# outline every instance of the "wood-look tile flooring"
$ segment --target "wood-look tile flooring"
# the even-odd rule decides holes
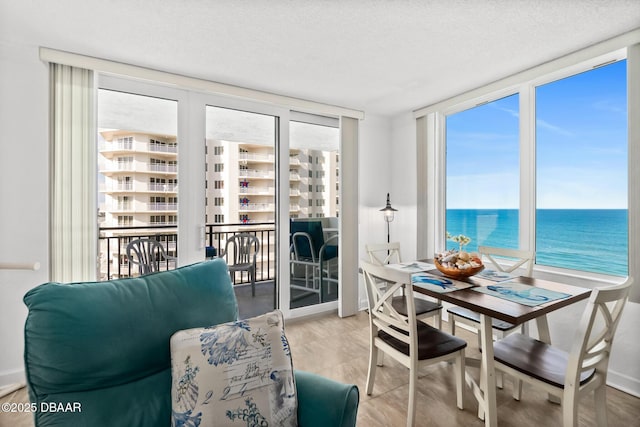
[[[355,316],[341,319],[335,314],[326,314],[298,320],[289,320],[286,325],[286,332],[292,351],[294,368],[317,373],[344,382],[357,384],[360,391],[360,403],[358,413],[358,427],[386,427],[405,426],[408,394],[408,370],[390,358],[385,358],[385,366],[378,369],[372,396],[365,395],[365,388],[368,360],[368,318],[364,311]],[[445,362],[427,368],[420,376],[418,388],[416,426],[431,426],[448,427],[485,425],[477,417],[477,404],[470,391],[466,389],[464,410],[457,410],[455,403],[455,385],[452,375],[452,366]],[[507,379],[504,390],[498,390],[498,421],[500,426],[523,427],[562,426],[561,406],[547,402],[546,394],[524,385],[522,401],[512,400],[510,384]],[[609,423],[611,427],[631,427],[640,425],[640,399],[609,387],[607,397]],[[31,414],[14,414],[0,413],[0,427],[33,427]],[[579,425],[586,427],[595,426],[592,396],[581,401],[579,411]],[[467,356],[479,357],[476,335],[462,330],[460,336],[468,341]],[[28,402],[27,392],[24,388],[0,399],[0,403],[9,402]],[[469,371],[477,379],[479,370],[469,366]],[[448,331],[448,325],[445,321],[442,328]]]

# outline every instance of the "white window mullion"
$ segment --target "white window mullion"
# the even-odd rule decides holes
[[[535,250],[536,191],[535,188],[536,176],[535,159],[536,161],[535,140],[535,88],[530,85],[525,85],[519,90],[520,128],[520,187],[519,220],[519,248],[525,250]]]

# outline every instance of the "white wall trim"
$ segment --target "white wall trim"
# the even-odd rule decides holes
[[[364,119],[364,112],[357,110],[290,97],[211,81],[147,68],[58,50],[40,46],[40,59],[44,61],[74,66],[93,70],[101,72],[148,80],[176,86],[181,88],[242,98],[282,106],[303,112],[324,115],[343,116],[358,119]]]

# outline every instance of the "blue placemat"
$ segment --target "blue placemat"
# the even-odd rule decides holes
[[[562,293],[520,283],[509,281],[504,281],[493,285],[476,287],[472,290],[487,294],[510,301],[533,307],[553,301],[566,298],[571,294]]]
[[[472,284],[461,282],[451,280],[447,278],[435,276],[428,273],[421,272],[423,273],[416,273],[411,275],[411,280],[413,285],[427,289],[439,293],[445,293],[467,288],[473,286]]]
[[[495,282],[499,282],[509,280],[515,277],[508,273],[485,268],[485,269],[478,273],[473,277],[489,280]]]

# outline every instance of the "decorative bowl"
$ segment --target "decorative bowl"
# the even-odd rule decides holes
[[[434,259],[434,264],[438,270],[448,277],[455,279],[461,279],[473,276],[480,272],[485,268],[483,264],[477,267],[470,267],[466,269],[450,268],[445,267],[436,259]]]

